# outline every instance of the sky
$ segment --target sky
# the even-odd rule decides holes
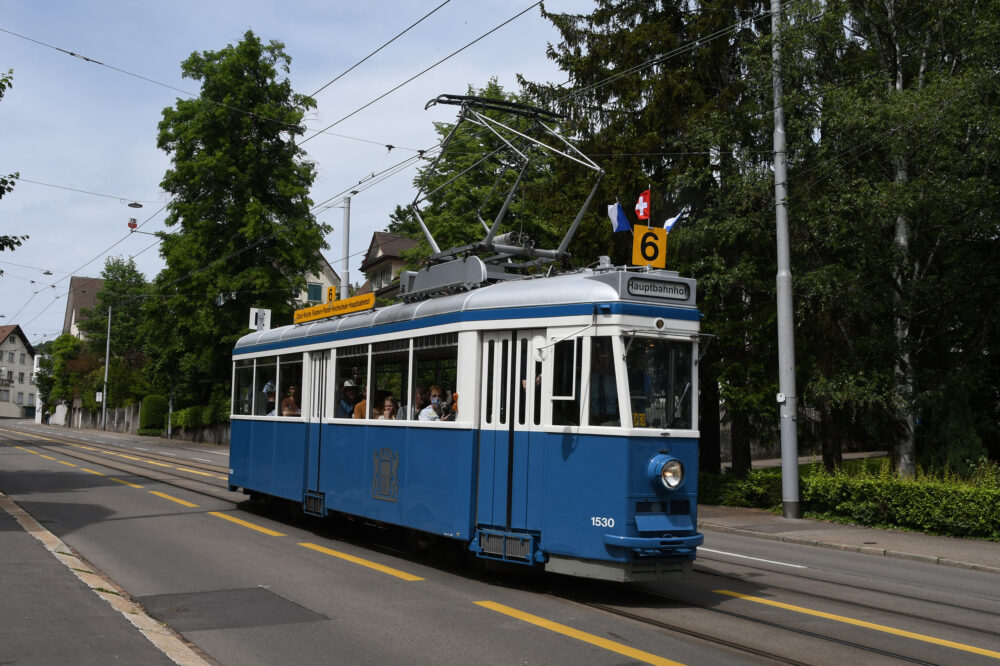
[[[13,70],[13,84],[0,102],[0,174],[21,173],[15,189],[0,201],[0,234],[30,236],[21,247],[0,253],[0,325],[19,324],[33,346],[61,335],[71,274],[99,278],[107,257],[131,258],[149,281],[163,268],[155,236],[129,232],[128,221],[134,216],[142,232],[164,231],[166,193],[158,186],[171,161],[155,144],[163,109],[199,90],[198,82],[180,77],[180,65],[192,52],[215,51],[238,42],[248,29],[265,41],[281,41],[291,59],[289,78],[296,92],[311,94],[440,5],[444,0],[371,0],[363,2],[248,0],[174,0],[167,2],[108,0],[0,0],[0,71]],[[494,76],[506,90],[516,90],[518,73],[531,80],[563,83],[566,78],[546,56],[547,44],[559,42],[558,33],[535,7],[460,53],[328,131],[344,136],[320,135],[302,145],[318,170],[310,197],[316,204],[348,192],[367,178],[437,143],[433,122],[454,122],[457,107],[439,105],[425,111],[425,103],[443,93],[465,94],[470,84],[481,88]],[[533,5],[533,0],[451,0],[407,33],[315,96],[318,105],[305,119],[306,127],[317,131],[342,118]],[[363,189],[350,200],[350,282],[360,281],[359,267],[373,232],[385,229],[394,206],[412,202],[415,166]],[[324,255],[341,274],[343,207],[317,211],[317,219],[333,227]],[[590,13],[592,0],[546,0],[549,12]]]

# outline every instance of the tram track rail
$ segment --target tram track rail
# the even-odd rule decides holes
[[[230,491],[228,487],[228,468],[179,456],[170,456],[150,451],[137,451],[133,448],[106,443],[85,442],[74,438],[47,432],[43,434],[0,426],[0,435],[5,435],[19,446],[28,447],[106,467],[136,476],[236,504],[243,502],[246,498],[243,494]]]
[[[732,649],[742,654],[748,654],[763,658],[774,663],[800,665],[805,666],[811,663],[773,652],[760,649],[746,643],[728,639],[684,626],[678,623],[667,622],[638,613],[598,602],[581,602],[584,606],[653,626],[677,635]],[[935,666],[938,662],[926,661],[861,643],[791,626],[745,614],[699,604],[681,601],[667,597],[662,597],[687,607],[778,630],[784,632],[790,632],[803,637],[824,642],[907,663]]]

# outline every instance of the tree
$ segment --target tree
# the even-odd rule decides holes
[[[96,296],[95,308],[82,311],[79,327],[85,334],[86,345],[90,356],[104,359],[107,350],[108,308],[111,308],[111,338],[107,398],[109,407],[120,407],[129,399],[137,400],[145,396],[148,387],[144,379],[144,341],[141,335],[141,319],[143,302],[147,292],[147,283],[131,258],[109,257],[106,261],[101,276],[104,281]],[[103,364],[95,370],[101,375],[95,380],[103,387]]]
[[[329,227],[318,223],[310,212],[308,193],[316,171],[293,140],[304,132],[303,115],[316,104],[311,98],[294,93],[287,77],[291,60],[277,41],[265,44],[249,30],[238,44],[213,52],[194,53],[182,63],[182,75],[202,83],[200,98],[180,101],[163,111],[157,145],[170,155],[172,164],[160,185],[172,195],[166,225],[177,228],[173,234],[162,233],[161,253],[167,266],[154,280],[151,297],[143,308],[150,374],[169,389],[179,387],[186,401],[205,403],[213,393],[227,392],[232,344],[248,330],[250,307],[271,308],[273,322],[291,321],[293,293],[304,284],[304,274],[318,270]]]
[[[70,334],[63,334],[53,342],[51,354],[51,370],[52,384],[46,400],[52,404],[65,404],[72,406],[75,399],[80,399],[85,407],[92,410],[96,408],[94,392],[95,386],[90,375],[98,366],[97,358],[87,353],[86,346],[82,341]]]
[[[0,235],[0,251],[11,250],[21,245],[23,241],[28,239],[28,236],[5,235]],[[14,187],[14,181],[19,177],[19,173],[15,172],[6,176],[0,176],[0,200],[5,195],[12,191]],[[11,88],[13,76],[13,70],[8,70],[6,73],[0,74],[0,99],[1,101],[7,89]],[[0,269],[0,276],[4,275],[2,269]]]
[[[998,285],[997,166],[1000,136],[998,59],[992,40],[1000,24],[1000,8],[971,0],[951,0],[940,6],[894,0],[877,4],[836,0],[822,3],[792,3],[784,8],[783,45],[793,270],[795,275],[797,370],[804,445],[822,444],[825,462],[833,466],[847,442],[891,444],[902,476],[913,472],[916,445],[927,446],[928,460],[951,460],[933,451],[960,440],[967,451],[999,449],[997,336],[1000,308],[992,296]],[[570,77],[568,87],[528,85],[529,91],[571,113],[591,155],[612,154],[607,180],[636,188],[650,180],[670,213],[683,203],[692,207],[691,221],[670,234],[670,252],[677,268],[699,278],[699,302],[706,315],[705,330],[720,336],[702,367],[703,384],[719,383],[719,395],[734,434],[734,468],[747,468],[750,439],[771,440],[777,431],[775,403],[774,240],[770,20],[765,3],[719,0],[700,3],[622,3],[600,0],[588,16],[549,15],[563,37],[549,54]]]

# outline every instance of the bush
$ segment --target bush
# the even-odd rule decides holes
[[[149,394],[142,401],[139,426],[140,434],[142,430],[154,429],[158,429],[162,430],[165,426],[165,420],[168,404],[166,397],[156,394]]]
[[[158,437],[163,435],[163,429],[155,428],[140,429],[137,431],[140,436],[149,436]]]
[[[800,476],[800,503],[803,511],[817,517],[876,527],[898,527],[934,534],[1000,541],[1000,474],[995,463],[982,462],[968,481],[949,476],[918,475],[916,479],[898,479],[885,463],[877,473],[870,473],[863,467],[854,473],[838,472],[830,475],[820,465],[803,470]],[[779,469],[752,470],[744,481],[730,475],[700,475],[699,489],[702,502],[780,511],[782,504],[781,474]]]

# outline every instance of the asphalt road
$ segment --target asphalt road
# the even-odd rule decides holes
[[[482,571],[456,566],[438,552],[419,554],[380,534],[322,521],[295,523],[241,510],[224,485],[225,459],[205,446],[160,446],[89,432],[86,441],[75,441],[80,432],[0,429],[0,490],[141,605],[150,616],[168,625],[208,660],[224,664],[325,663],[691,663],[919,663],[952,664],[996,663],[1000,658],[1000,578],[993,574],[708,531],[691,579],[624,586],[545,575]],[[59,633],[43,623],[32,626],[37,641],[59,641]]]

